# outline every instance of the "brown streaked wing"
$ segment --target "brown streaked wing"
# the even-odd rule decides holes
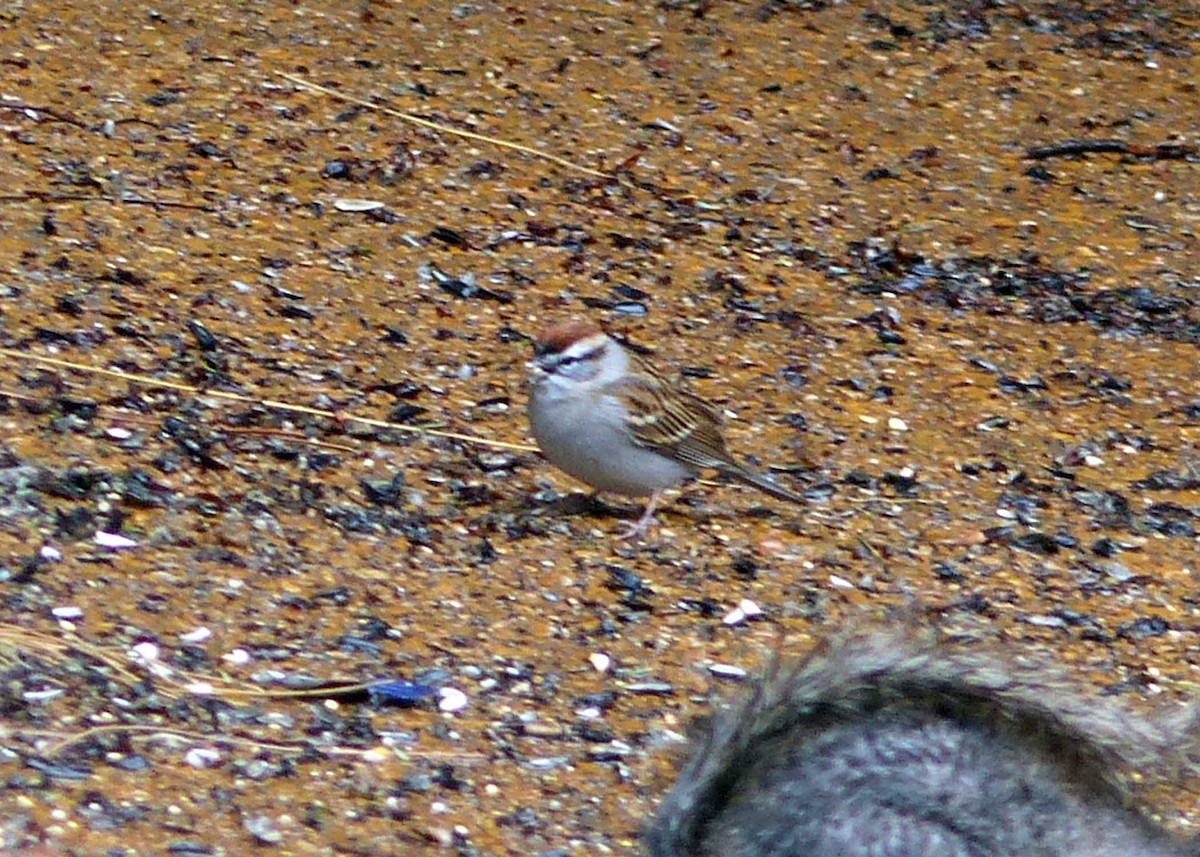
[[[620,398],[628,410],[630,431],[636,443],[649,448],[669,452],[680,460],[699,467],[716,468],[732,462],[725,448],[716,412],[704,400],[681,390],[677,398],[664,396],[665,382],[650,370],[643,374],[628,377],[613,385],[607,392]]]

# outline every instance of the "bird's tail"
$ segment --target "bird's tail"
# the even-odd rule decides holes
[[[774,497],[796,503],[802,503],[806,502],[803,497],[780,484],[773,479],[767,476],[740,466],[727,466],[720,468],[722,472]]]

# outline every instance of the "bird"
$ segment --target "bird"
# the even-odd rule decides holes
[[[530,385],[527,416],[540,450],[553,465],[594,489],[634,497],[650,497],[641,518],[620,536],[625,539],[640,538],[648,529],[663,492],[697,475],[701,469],[713,469],[779,499],[802,504],[805,499],[772,479],[739,463],[727,450],[716,409],[702,399],[665,378],[648,363],[590,321],[575,320],[550,326],[534,340],[535,356],[526,366]]]

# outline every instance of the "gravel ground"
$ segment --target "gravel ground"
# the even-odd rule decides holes
[[[1055,660],[1092,692],[1123,695],[1133,708],[1170,705],[1196,694],[1200,435],[1196,49],[1200,20],[1188,4],[594,3],[590,5],[182,3],[130,7],[65,0],[11,4],[0,15],[0,617],[3,724],[0,846],[84,854],[639,854],[638,835],[670,782],[688,726],[780,649],[799,652],[846,627],[900,620]],[[523,411],[530,334],[572,317],[601,322],[724,410],[730,448],[807,498],[793,507],[734,485],[702,481],[672,497],[645,543],[616,539],[637,505],[615,497],[592,502],[532,450]],[[1145,802],[1174,829],[1197,824],[1195,792],[1148,788]],[[337,99],[339,92],[409,117]]]

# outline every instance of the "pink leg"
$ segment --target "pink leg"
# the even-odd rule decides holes
[[[654,521],[653,513],[661,497],[661,492],[654,492],[651,496],[642,515],[635,525],[633,525],[620,534],[619,538],[626,540],[630,540],[639,538],[647,532],[650,526]]]

